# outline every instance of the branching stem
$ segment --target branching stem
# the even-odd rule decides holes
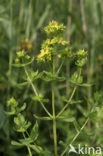
[[[28,151],[29,155],[30,156],[32,156],[31,150],[29,146],[27,146]],[[23,134],[22,132],[24,139],[26,139],[24,132]]]
[[[25,67],[24,68],[25,72],[30,84],[31,84],[33,90],[36,96],[38,96],[38,93],[33,83],[32,82],[32,81]],[[43,102],[40,101],[41,106],[42,106],[45,111],[49,116],[49,117],[53,117],[52,116],[44,105]]]
[[[64,111],[68,106],[70,103],[74,95],[77,88],[77,86],[75,86],[69,99],[68,102],[63,108],[57,115],[56,118],[58,118]],[[81,67],[79,71],[79,75],[78,78],[81,74]]]
[[[65,156],[64,155],[68,149],[68,147],[70,144],[74,144],[73,143],[77,138],[80,134],[82,130],[83,130],[87,123],[89,119],[88,117],[85,122],[78,133],[76,134],[71,142],[71,143],[68,144],[65,149],[61,155],[61,156]]]

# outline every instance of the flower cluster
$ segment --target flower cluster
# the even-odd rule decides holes
[[[22,40],[18,48],[20,51],[23,50],[28,52],[32,47],[32,42],[31,44],[30,40],[26,39],[24,40]]]
[[[76,60],[75,64],[79,67],[81,67],[86,63],[87,59],[87,52],[84,50],[80,50],[76,52]]]
[[[46,28],[44,29],[47,35],[50,35],[53,36],[51,35],[55,36],[53,35],[57,36],[55,35],[59,36],[58,35],[63,33],[65,30],[65,26],[62,24],[57,24],[59,23],[55,21],[51,21],[48,26],[44,27]]]
[[[23,63],[28,61],[29,59],[30,61],[30,56],[23,50],[20,51],[16,53],[17,55],[16,59],[15,60],[16,63]]]
[[[29,51],[31,50],[32,46],[31,42],[27,39],[23,40],[22,40],[18,48],[20,50],[16,53],[17,55],[17,56],[15,60],[16,63],[19,64],[26,63],[31,60],[29,59],[31,58],[28,54]]]
[[[45,47],[48,43],[48,45],[53,46],[55,44],[64,45],[64,46],[68,44],[68,42],[62,39],[64,38],[61,37],[55,37],[52,39],[48,39],[43,42],[42,47]]]
[[[65,55],[70,57],[71,55],[68,42],[67,41],[63,39],[62,34],[64,32],[65,28],[66,27],[62,24],[58,24],[57,22],[53,21],[51,22],[50,22],[48,26],[44,29],[46,33],[49,37],[49,38],[44,41],[42,45],[40,53],[37,58],[38,61],[50,61],[52,60],[52,56],[59,56],[57,57],[65,56]]]

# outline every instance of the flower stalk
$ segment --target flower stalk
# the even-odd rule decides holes
[[[54,148],[55,156],[58,156],[57,147],[57,138],[56,125],[56,121],[55,108],[55,101],[54,88],[54,84],[55,86],[54,81],[52,81],[52,105],[53,119],[53,130],[54,144]],[[53,58],[53,70],[52,71],[54,75],[55,73],[55,58]]]

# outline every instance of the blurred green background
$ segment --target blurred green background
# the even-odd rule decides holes
[[[33,46],[32,52],[35,57],[40,52],[40,48],[42,41],[46,38],[43,28],[52,20],[56,20],[66,26],[66,31],[64,35],[65,39],[67,39],[71,46],[73,50],[84,49],[88,51],[88,58],[87,65],[83,69],[84,82],[92,83],[93,85],[87,88],[83,87],[79,87],[76,92],[74,99],[82,100],[82,103],[78,104],[73,104],[69,110],[68,108],[67,114],[70,116],[76,117],[78,123],[81,127],[85,120],[87,112],[90,112],[91,108],[96,104],[95,111],[85,128],[75,142],[75,144],[81,143],[82,145],[86,144],[94,147],[96,146],[100,146],[103,148],[103,85],[103,0],[8,0],[0,0],[0,156],[26,156],[27,154],[26,148],[18,148],[11,145],[11,140],[17,140],[20,136],[20,134],[16,133],[13,126],[12,118],[7,116],[4,112],[6,109],[6,102],[9,98],[13,96],[18,100],[21,105],[24,102],[26,102],[28,106],[24,114],[28,119],[35,123],[35,119],[32,114],[45,115],[44,112],[40,107],[39,103],[35,103],[31,101],[30,96],[32,94],[32,90],[29,86],[23,87],[19,87],[15,84],[22,80],[23,71],[20,69],[15,69],[12,64],[16,55],[17,48],[21,41],[25,39],[29,39]],[[53,151],[53,136],[51,123],[47,121],[45,122],[39,121],[39,135],[38,144],[49,149],[51,151]],[[57,125],[58,139],[63,141],[63,145],[58,142],[59,148],[59,153],[62,152],[66,144],[72,140],[76,133],[73,123],[58,123]],[[56,100],[56,113],[63,107],[63,102],[58,98],[62,95],[68,97],[71,90],[69,82],[66,82],[61,84],[57,84],[57,87],[55,88]],[[45,85],[44,82],[40,81],[36,83],[40,92],[40,93],[44,92],[46,96],[50,97],[50,89],[49,84]],[[75,70],[75,66],[68,61],[64,63],[63,69],[69,77]],[[39,68],[42,71],[43,68],[49,68],[44,64],[43,66],[42,64],[38,65],[36,61],[32,66],[35,71]],[[51,104],[46,106],[51,112]]]

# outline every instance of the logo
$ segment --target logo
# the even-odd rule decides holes
[[[77,148],[76,150],[74,146],[70,144],[69,147],[70,145],[70,149],[68,153],[72,153],[71,152],[78,154],[92,154],[90,153],[95,154],[102,154],[102,151],[101,147],[88,147],[87,145],[83,146],[82,147],[79,143]]]

